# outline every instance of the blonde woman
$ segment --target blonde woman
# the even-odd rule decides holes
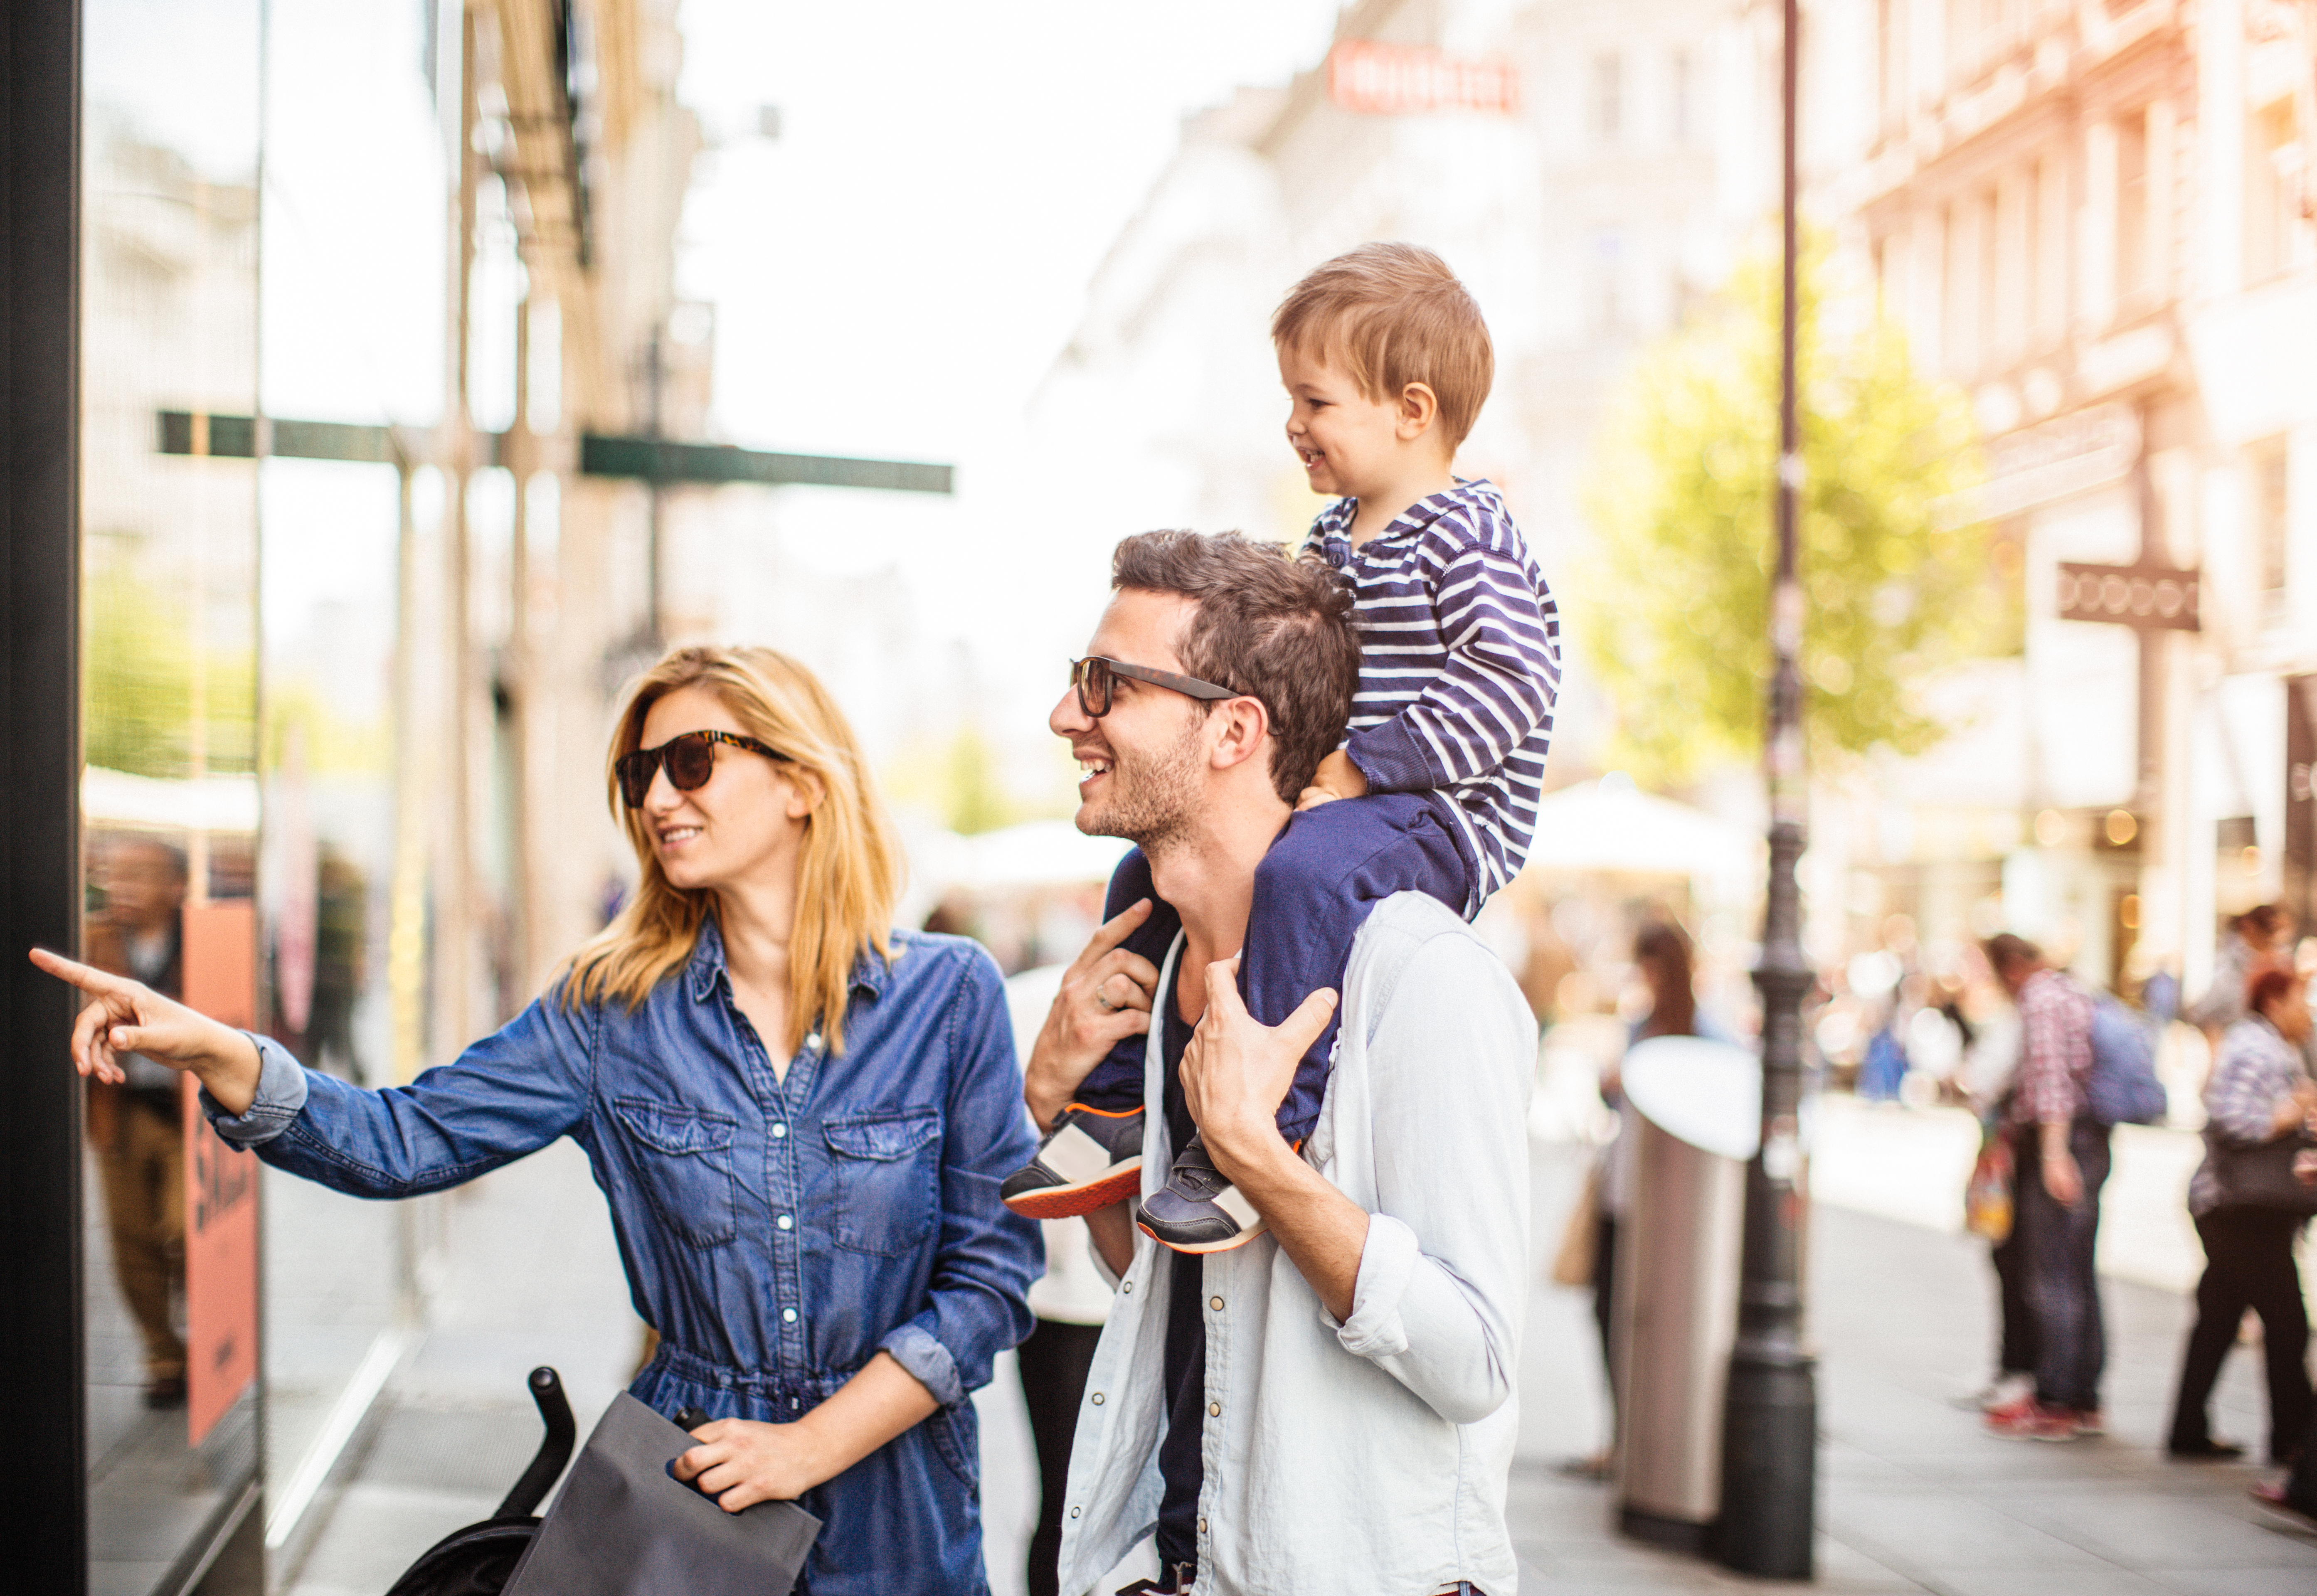
[[[133,982],[40,951],[34,960],[89,994],[73,1040],[80,1073],[117,1081],[131,1051],[192,1071],[219,1131],[275,1165],[358,1196],[389,1199],[454,1186],[568,1135],[586,1150],[610,1205],[636,1305],[663,1340],[631,1390],[666,1416],[694,1404],[711,1416],[675,1467],[732,1511],[765,1499],[795,1499],[827,1522],[799,1589],[815,1593],[980,1592],[984,1587],[972,1391],[1031,1326],[1025,1292],[1042,1269],[1038,1230],[997,1201],[998,1182],[1034,1152],[998,969],[972,942],[889,930],[901,864],[848,725],[803,667],[766,648],[684,648],[665,656],[630,693],[610,753],[611,793],[641,867],[635,898],[520,1018],[407,1086],[370,1092],[302,1067],[274,1042],[224,1027]]]

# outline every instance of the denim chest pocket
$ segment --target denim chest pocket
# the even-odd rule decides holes
[[[881,1256],[902,1255],[920,1246],[932,1228],[938,1210],[938,1143],[942,1120],[932,1108],[877,1111],[827,1119],[822,1128],[834,1173],[836,1212],[836,1242],[840,1248]]]
[[[737,1231],[731,1147],[738,1122],[708,1110],[634,1098],[615,1099],[614,1110],[631,1145],[634,1164],[648,1199],[663,1224],[675,1235],[697,1247],[713,1247],[731,1242]]]

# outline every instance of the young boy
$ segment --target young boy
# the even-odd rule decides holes
[[[1353,938],[1373,903],[1402,889],[1423,890],[1469,917],[1519,869],[1532,837],[1560,673],[1558,608],[1495,487],[1454,477],[1450,468],[1491,386],[1493,351],[1477,305],[1436,254],[1408,245],[1374,243],[1323,264],[1296,286],[1275,313],[1271,330],[1292,406],[1286,432],[1314,491],[1339,495],[1314,522],[1301,556],[1335,567],[1353,588],[1363,656],[1352,720],[1343,746],[1326,758],[1259,869],[1239,979],[1250,1012],[1266,1025],[1278,1025],[1315,988],[1339,987]],[[1146,1039],[1131,1037],[1096,1066],[1042,1142],[1038,1158],[1003,1183],[1007,1206],[1037,1218],[1087,1213],[1132,1195],[1141,1186]],[[1178,1153],[1166,1184],[1136,1207],[1140,1227],[1178,1252],[1204,1253],[1240,1246],[1267,1226],[1192,1138]],[[1124,945],[1160,966],[1180,923],[1156,895],[1139,849],[1122,861],[1109,888],[1106,919],[1150,897],[1151,914]],[[1318,1118],[1337,1029],[1334,1019],[1306,1054],[1277,1117],[1282,1136],[1299,1146]],[[1354,799],[1390,824],[1391,844],[1354,858],[1331,844],[1327,803]]]

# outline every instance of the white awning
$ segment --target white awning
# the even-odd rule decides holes
[[[219,774],[193,780],[148,777],[92,765],[85,768],[81,788],[84,824],[208,833],[254,834],[258,828],[261,810],[259,780],[250,774]]]

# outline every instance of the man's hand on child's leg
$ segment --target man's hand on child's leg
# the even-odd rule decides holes
[[[1121,945],[1152,913],[1152,900],[1144,897],[1100,927],[1069,968],[1033,1046],[1024,1073],[1025,1103],[1040,1128],[1049,1128],[1081,1083],[1119,1040],[1148,1032],[1159,971],[1149,960]]]

